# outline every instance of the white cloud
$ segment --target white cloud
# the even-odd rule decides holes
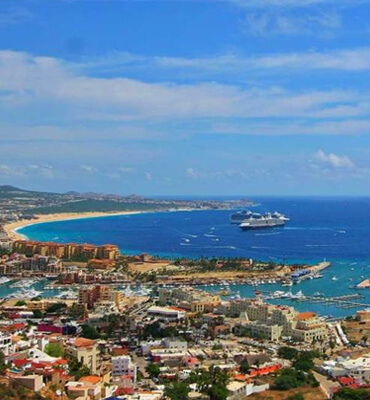
[[[348,49],[340,49],[323,52],[311,51],[296,53],[283,53],[265,54],[253,57],[247,57],[232,53],[202,58],[189,58],[158,56],[148,57],[138,55],[116,54],[96,60],[87,60],[74,68],[83,72],[97,69],[101,73],[108,72],[114,69],[124,72],[126,68],[131,68],[133,64],[142,68],[151,69],[154,74],[160,70],[166,71],[171,70],[185,72],[194,72],[195,77],[202,73],[206,76],[217,74],[223,74],[237,73],[247,77],[252,71],[260,74],[264,72],[271,74],[272,69],[286,74],[287,70],[301,73],[313,70],[363,71],[370,70],[370,47],[365,47]],[[136,61],[128,63],[121,61],[129,58]]]
[[[89,165],[81,165],[80,168],[82,171],[89,173],[92,173],[96,171],[96,170],[93,166]]]
[[[2,121],[0,128],[0,138],[22,140],[83,141],[97,139],[126,139],[171,138],[172,134],[191,135],[197,133],[195,118],[204,122],[202,131],[214,133],[285,134],[345,134],[370,133],[369,124],[370,105],[368,92],[344,90],[309,90],[300,92],[272,86],[261,88],[213,83],[178,84],[166,82],[158,83],[149,83],[127,78],[98,78],[88,76],[73,64],[53,58],[35,57],[28,54],[0,50],[0,110]],[[240,59],[232,56],[218,59],[221,69],[225,65],[253,65],[257,69],[263,65],[268,68],[293,66],[298,69],[303,64],[323,65],[339,67],[341,54],[332,54],[331,62],[322,55],[311,53],[301,60],[299,55],[266,56],[255,59]],[[24,110],[37,122],[30,126],[14,126],[13,121],[6,123],[8,113],[27,115]],[[353,68],[364,68],[368,61],[370,69],[370,50],[362,49],[363,63],[355,65],[356,53],[350,53],[348,57],[353,59]],[[191,65],[199,65],[204,69],[210,64],[212,59],[186,60]],[[273,118],[289,118],[289,123],[266,121]],[[167,63],[185,64],[183,59],[166,59]],[[184,129],[183,121],[191,122],[190,129]],[[85,122],[104,123],[100,125],[91,125],[87,128]],[[19,101],[8,104],[9,96]],[[339,118],[339,121],[324,121],[330,118]],[[237,124],[233,122],[236,118],[244,121]],[[49,124],[50,120],[54,121],[54,127]],[[172,129],[167,128],[170,121]]]
[[[370,133],[370,120],[357,120],[345,119],[338,121],[334,121],[312,122],[308,123],[303,121],[293,122],[270,122],[263,121],[259,122],[233,123],[215,123],[211,125],[209,132],[215,134],[228,134],[251,135],[279,136],[298,135],[335,135],[350,136],[361,135]]]
[[[119,168],[120,172],[125,173],[132,173],[135,169],[132,167],[121,167]]]
[[[119,117],[124,122],[152,118],[159,118],[236,117],[309,116],[316,110],[331,110],[342,102],[348,103],[359,100],[356,94],[342,91],[320,92],[320,91],[296,94],[277,88],[258,89],[252,88],[246,89],[236,86],[213,83],[183,84],[165,83],[147,83],[136,80],[123,78],[94,78],[74,74],[71,70],[72,66],[56,59],[32,57],[25,54],[10,52],[0,52],[0,89],[33,103],[52,101],[54,107],[64,113],[69,117],[87,119],[100,114],[104,115],[103,120],[115,120]]]
[[[282,7],[293,8],[302,8],[322,4],[330,4],[343,5],[352,4],[356,1],[358,3],[362,2],[367,0],[229,0],[233,3],[238,6],[245,8],[263,8],[274,7],[278,8]]]
[[[263,12],[261,13],[248,13],[242,25],[242,30],[246,33],[257,35],[312,35],[325,37],[329,37],[333,35],[335,31],[339,30],[342,26],[341,18],[339,14],[331,12],[324,12],[312,14],[294,15],[287,13],[269,13]]]
[[[334,168],[353,168],[354,164],[351,159],[347,156],[346,155],[342,156],[332,153],[326,153],[322,150],[320,149],[315,155],[315,159],[321,162]]]
[[[186,174],[189,178],[193,179],[197,179],[201,177],[202,174],[194,169],[195,168],[190,167],[186,169]]]
[[[152,174],[148,172],[145,172],[144,174],[145,178],[147,181],[151,181],[153,178]]]
[[[0,26],[8,25],[12,25],[26,21],[32,18],[33,14],[27,9],[23,7],[11,7],[6,10],[2,10],[0,13]]]

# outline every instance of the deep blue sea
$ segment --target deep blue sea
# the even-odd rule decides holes
[[[276,211],[284,213],[291,219],[285,227],[253,231],[241,231],[237,225],[230,224],[229,219],[230,211],[188,211],[153,213],[63,221],[31,225],[18,231],[31,239],[46,241],[73,242],[100,244],[110,243],[118,245],[123,252],[132,254],[145,252],[156,255],[176,257],[180,256],[197,257],[202,256],[249,257],[257,259],[283,261],[288,263],[297,262],[317,262],[326,259],[332,262],[332,266],[324,272],[325,278],[304,282],[293,287],[292,292],[301,290],[307,295],[318,291],[330,296],[354,293],[350,286],[370,277],[370,198],[349,198],[253,198],[259,205],[253,208],[257,212]],[[300,303],[296,308],[315,310],[323,314],[329,314],[337,316],[354,313],[355,309],[347,310],[315,304]],[[253,295],[253,289],[246,285],[234,287],[243,296]],[[370,304],[370,289],[359,292],[365,296],[362,302]],[[281,290],[279,285],[265,285],[264,289]],[[332,280],[333,275],[337,277],[337,281]]]

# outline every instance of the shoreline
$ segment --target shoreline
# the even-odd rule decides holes
[[[136,215],[161,212],[180,212],[203,211],[202,209],[180,208],[178,209],[156,210],[142,210],[136,211],[134,210],[130,211],[104,212],[90,212],[68,213],[38,214],[35,214],[35,219],[17,221],[4,224],[2,227],[8,236],[10,240],[30,240],[27,236],[20,233],[18,231],[26,227],[34,225],[63,221],[109,217],[129,215]]]
[[[2,226],[4,230],[8,236],[10,240],[29,240],[28,237],[18,232],[20,230],[26,227],[39,224],[50,223],[54,222],[74,220],[96,218],[116,216],[125,215],[133,215],[146,213],[152,211],[120,211],[118,212],[100,212],[66,213],[59,213],[43,215],[34,215],[38,218],[7,223]]]

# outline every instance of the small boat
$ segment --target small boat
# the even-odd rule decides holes
[[[336,281],[339,279],[335,276],[333,276],[332,279],[332,281]]]

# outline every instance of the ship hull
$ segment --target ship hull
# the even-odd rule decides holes
[[[285,222],[283,221],[275,222],[265,221],[262,223],[255,223],[247,224],[245,223],[240,225],[240,229],[245,230],[261,229],[268,228],[283,227],[285,226]]]

